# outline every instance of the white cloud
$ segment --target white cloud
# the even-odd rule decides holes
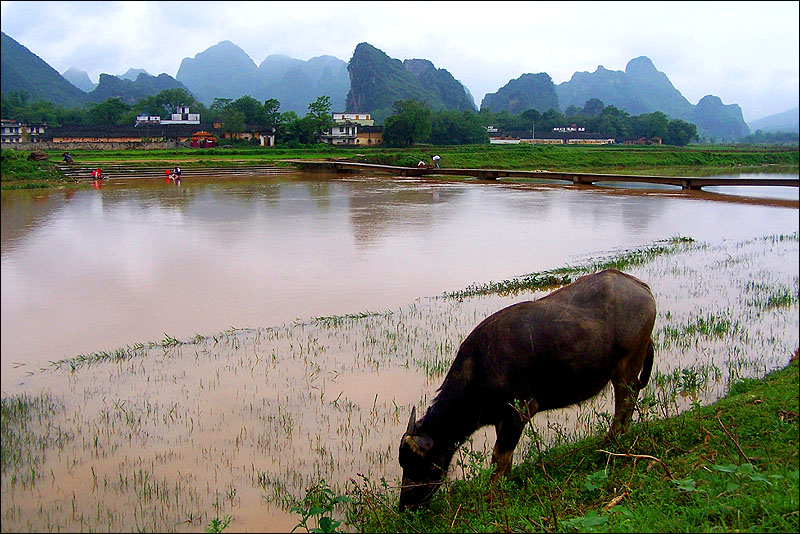
[[[503,2],[481,3],[419,2],[45,2],[2,1],[1,29],[61,72],[72,66],[87,71],[95,81],[101,72],[120,74],[132,67],[175,76],[183,57],[192,57],[224,39],[239,45],[258,64],[270,54],[283,54],[306,60],[319,55],[332,55],[348,62],[358,42],[368,42],[396,59],[424,58],[447,70],[466,85],[478,101],[526,72],[547,72],[556,84],[569,80],[575,71],[594,71],[599,64],[611,70],[624,70],[628,60],[647,55],[692,104],[707,94],[717,95],[727,104],[740,104],[748,121],[798,106],[798,2]]]

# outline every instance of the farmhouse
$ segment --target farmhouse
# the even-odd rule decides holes
[[[334,125],[330,131],[323,132],[320,141],[335,145],[346,145],[365,146],[378,145],[383,143],[383,136],[382,138],[383,126],[374,126],[374,121],[368,113],[349,113],[335,112],[331,114]]]
[[[1,133],[2,133],[0,142],[4,144],[35,143],[39,142],[47,127],[46,123],[19,123],[15,120],[11,119],[2,119]]]

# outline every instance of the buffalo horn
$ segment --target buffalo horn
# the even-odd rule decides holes
[[[413,431],[416,420],[416,407],[415,405],[412,409],[406,433],[410,435]]]

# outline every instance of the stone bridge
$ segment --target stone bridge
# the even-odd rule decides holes
[[[682,177],[606,174],[590,173],[513,170],[492,169],[434,168],[430,167],[420,168],[349,162],[313,160],[285,160],[305,170],[312,171],[347,172],[372,171],[411,177],[434,176],[469,176],[482,180],[494,180],[507,177],[515,177],[569,182],[575,184],[590,184],[606,182],[627,182],[646,183],[677,186],[686,189],[698,190],[706,186],[737,186],[741,185],[752,186],[781,186],[800,187],[800,180],[793,178],[732,178],[710,177]]]

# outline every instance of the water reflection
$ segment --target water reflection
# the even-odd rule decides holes
[[[566,185],[487,183],[311,174],[251,178],[183,179],[180,186],[157,179],[110,181],[99,190],[41,192],[15,191],[2,193],[2,390],[15,390],[29,371],[60,358],[164,338],[164,333],[181,338],[239,327],[278,324],[298,318],[391,309],[415,298],[564,265],[594,253],[643,245],[679,234],[713,242],[798,230],[797,209],[743,202],[709,202],[723,195],[701,192],[663,192]]]

